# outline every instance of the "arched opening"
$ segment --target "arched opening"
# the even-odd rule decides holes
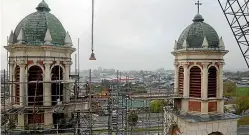
[[[183,95],[184,81],[184,69],[181,65],[179,68],[178,77],[178,82],[179,94]]]
[[[60,81],[59,83],[59,80],[63,80],[63,71],[61,67],[59,66],[54,66],[51,71],[51,80],[52,82],[51,87],[52,101],[52,105],[56,105],[57,103],[58,98],[61,101],[63,101],[63,85]]]
[[[39,81],[43,81],[43,78],[42,73],[43,73],[42,69],[38,66],[31,66],[28,71],[28,83],[29,81],[28,86],[28,105],[43,105],[43,84],[42,82],[38,83]]]
[[[217,87],[217,71],[216,67],[212,66],[208,69],[208,98],[211,97],[216,97]]]
[[[222,133],[217,131],[218,132],[213,132],[207,135],[224,135]]]
[[[200,98],[201,96],[201,69],[199,67],[195,66],[191,68],[190,71],[190,85],[189,96],[191,97],[195,97]]]
[[[20,85],[21,84],[17,83],[15,85],[15,104],[19,104],[20,100]],[[20,82],[20,67],[17,65],[15,68],[15,75],[14,73],[15,77],[14,75],[15,82]]]
[[[58,101],[58,100],[63,101],[63,84],[58,80],[63,80],[63,69],[59,66],[54,66],[51,71],[51,82],[52,80],[51,87],[51,92],[52,105],[56,105]],[[64,114],[62,113],[53,113],[53,123],[54,125],[58,124],[59,121],[64,118]]]

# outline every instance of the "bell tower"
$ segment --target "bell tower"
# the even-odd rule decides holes
[[[174,63],[175,67],[175,73],[174,92],[178,97],[174,99],[174,104],[177,108],[179,112],[165,112],[165,119],[170,116],[167,114],[174,114],[170,117],[175,120],[175,124],[170,124],[178,127],[178,134],[191,135],[223,134],[237,134],[237,116],[229,113],[224,113],[223,84],[223,67],[225,62],[223,57],[229,52],[225,48],[222,36],[219,39],[217,32],[208,24],[204,22],[204,18],[199,13],[199,7],[200,3],[198,1],[198,14],[193,18],[193,23],[184,30],[177,41],[175,41],[174,51],[172,53],[175,57]],[[169,129],[165,129],[165,134],[171,134]],[[165,123],[169,123],[166,120]]]

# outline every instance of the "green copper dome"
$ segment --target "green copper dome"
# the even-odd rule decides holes
[[[186,28],[182,33],[179,38],[177,42],[176,49],[191,48],[203,48],[203,43],[205,39],[207,43],[205,43],[207,47],[205,48],[218,48],[219,46],[219,38],[217,33],[214,28],[209,25],[210,24],[205,23],[203,17],[199,14],[198,13],[195,17],[194,16],[193,23]],[[187,42],[184,42],[185,41]]]
[[[53,14],[49,13],[50,9],[45,1],[43,0],[38,6],[36,12],[32,13],[24,18],[17,26],[14,32],[13,39],[13,43],[20,43],[28,45],[43,45],[47,41],[45,40],[49,41],[50,45],[55,45],[60,46],[64,45],[65,38],[67,33],[66,32],[62,24],[61,23]]]

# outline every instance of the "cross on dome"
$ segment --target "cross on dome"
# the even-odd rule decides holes
[[[199,15],[199,11],[200,5],[201,5],[203,4],[199,2],[201,1],[198,0],[197,3],[194,4],[198,6],[197,7],[198,12],[197,12]]]

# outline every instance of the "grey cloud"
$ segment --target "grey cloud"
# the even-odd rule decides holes
[[[81,69],[95,68],[99,66],[109,68],[114,68],[122,70],[133,69],[146,69],[151,70],[163,67],[169,69],[173,69],[173,62],[174,58],[170,51],[173,51],[174,41],[177,40],[183,30],[191,23],[193,18],[197,11],[194,0],[106,0],[96,0],[95,7],[94,42],[95,53],[97,58],[94,62],[89,61],[91,40],[91,0],[46,0],[50,7],[52,12],[62,23],[73,39],[74,45],[77,49],[77,38],[80,38],[80,65]],[[247,68],[235,40],[217,1],[211,0],[202,0],[201,12],[206,22],[215,28],[220,36],[223,36],[226,47],[230,52],[225,56],[226,64],[225,69],[235,70]],[[1,23],[1,44],[6,45],[5,37],[16,27],[17,23],[28,14],[35,11],[35,8],[41,0],[2,0],[3,10],[1,10],[3,15]],[[2,64],[7,65],[2,62],[7,58],[4,56],[5,50],[1,49]],[[74,55],[72,57],[74,61]]]

